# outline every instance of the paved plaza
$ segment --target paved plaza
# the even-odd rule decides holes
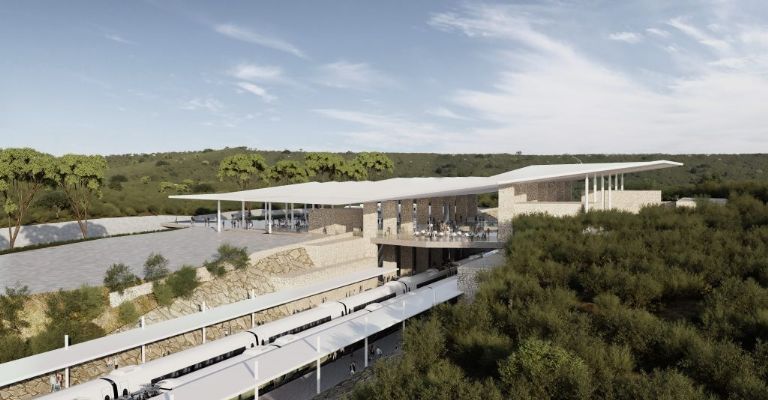
[[[150,253],[157,252],[169,259],[169,269],[176,270],[185,264],[199,266],[214,255],[219,245],[224,243],[247,247],[249,253],[302,242],[316,237],[308,234],[285,233],[268,235],[259,230],[244,231],[238,230],[225,231],[218,235],[212,228],[200,227],[146,234],[102,239],[10,254],[0,256],[0,290],[5,286],[13,286],[18,282],[23,285],[27,285],[32,293],[46,292],[60,289],[75,289],[83,284],[102,285],[106,269],[114,263],[123,263],[129,266],[137,276],[143,276],[143,264]]]

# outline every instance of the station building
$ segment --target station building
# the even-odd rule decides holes
[[[271,233],[273,224],[272,204],[284,204],[285,226],[302,228],[314,233],[330,235],[351,232],[370,239],[370,254],[379,258],[379,266],[397,267],[403,276],[428,267],[437,267],[477,252],[500,248],[513,231],[515,217],[522,214],[544,213],[556,216],[567,216],[592,210],[617,210],[637,212],[644,206],[662,204],[661,190],[625,190],[625,179],[637,178],[638,173],[683,165],[672,161],[658,161],[575,164],[533,165],[488,177],[445,177],[395,178],[377,181],[312,182],[225,193],[169,196],[176,199],[216,201],[218,206],[216,229],[222,231],[221,202],[239,202],[242,208],[241,217],[245,226],[245,203],[255,202],[264,204],[267,232]],[[498,209],[480,213],[476,196],[485,193],[498,193]],[[294,211],[301,208],[302,222],[296,222]]]

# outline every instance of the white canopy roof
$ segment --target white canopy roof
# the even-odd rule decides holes
[[[514,183],[556,181],[582,178],[587,175],[630,173],[647,171],[683,165],[676,162],[661,160],[660,161],[611,163],[540,165],[530,166],[489,177],[462,177],[396,178],[378,181],[321,182],[312,182],[225,193],[168,196],[176,199],[237,201],[336,205],[357,204],[371,202],[451,196],[496,192],[500,186]]]

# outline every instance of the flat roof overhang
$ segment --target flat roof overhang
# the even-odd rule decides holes
[[[385,201],[443,197],[497,192],[499,187],[519,183],[559,181],[582,179],[587,176],[634,173],[680,166],[682,163],[664,160],[643,162],[535,165],[526,167],[489,177],[438,177],[395,178],[378,181],[312,182],[225,193],[181,195],[173,195],[168,197],[175,199],[220,201],[339,205],[346,205]]]

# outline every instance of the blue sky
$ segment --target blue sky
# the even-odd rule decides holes
[[[0,147],[29,146],[57,154],[70,152],[110,154],[245,146],[258,149],[365,150],[430,152],[619,153],[666,152],[677,153],[768,152],[768,4],[761,0],[644,1],[559,1],[497,3],[454,1],[230,1],[226,2],[6,1],[0,4]]]

